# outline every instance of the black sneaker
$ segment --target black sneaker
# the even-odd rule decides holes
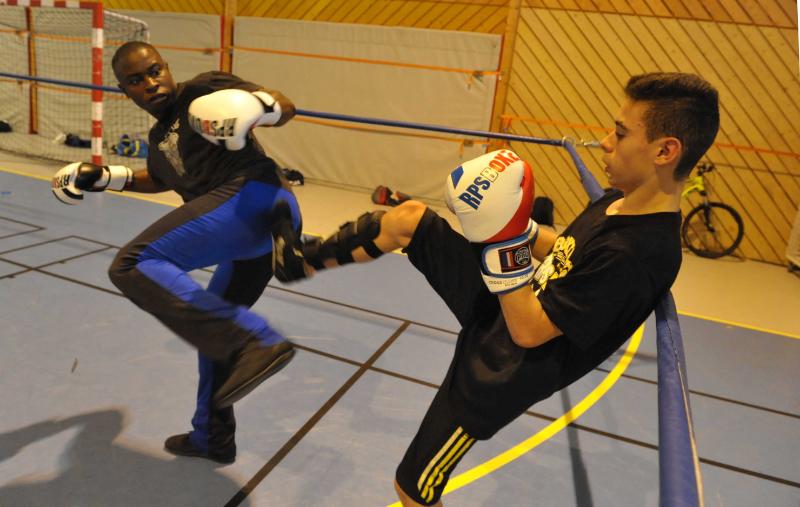
[[[270,346],[266,346],[256,339],[252,337],[236,355],[233,361],[230,375],[223,385],[217,390],[213,397],[213,403],[216,408],[225,408],[240,400],[265,380],[283,368],[293,357],[295,353],[293,345],[286,340]]]
[[[176,456],[199,457],[208,459],[223,464],[230,464],[235,461],[236,451],[236,446],[233,444],[223,449],[211,449],[207,452],[204,452],[194,446],[189,437],[189,432],[184,434],[174,435],[166,439],[164,445],[164,449],[168,452]]]

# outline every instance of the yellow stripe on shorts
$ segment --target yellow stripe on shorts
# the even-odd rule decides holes
[[[445,444],[428,464],[419,479],[417,486],[421,496],[426,502],[432,501],[435,488],[443,482],[444,476],[461,457],[474,443],[475,439],[470,437],[461,427],[458,427]]]

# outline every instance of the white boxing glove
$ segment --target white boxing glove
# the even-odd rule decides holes
[[[224,89],[199,97],[191,102],[188,111],[189,120],[191,128],[212,143],[217,144],[222,140],[227,149],[234,151],[242,149],[245,145],[247,136],[251,129],[260,125],[274,125],[280,121],[282,112],[279,102],[271,95],[265,91],[250,92],[238,89]]]
[[[484,280],[491,292],[496,293],[508,292],[529,283],[533,273],[530,246],[538,234],[538,225],[530,218],[533,205],[534,185],[533,172],[528,163],[520,159],[513,151],[504,149],[492,152],[463,163],[448,176],[446,184],[446,203],[459,219],[464,235],[470,242],[487,244],[481,250],[481,267]]]
[[[65,166],[55,173],[51,181],[52,193],[62,202],[68,204],[78,204],[83,198],[82,191],[97,192],[107,190],[122,191],[133,183],[133,170],[125,166],[102,166],[91,163],[76,162]]]

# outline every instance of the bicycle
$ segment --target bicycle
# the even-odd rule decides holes
[[[691,194],[696,192],[700,194],[702,202],[691,209],[684,219],[681,229],[681,236],[686,247],[696,255],[706,258],[718,258],[732,254],[742,241],[744,232],[744,225],[741,217],[735,209],[725,203],[709,201],[705,180],[705,175],[715,170],[714,163],[705,163],[697,165],[697,175],[688,179],[686,189],[681,193],[684,198]]]

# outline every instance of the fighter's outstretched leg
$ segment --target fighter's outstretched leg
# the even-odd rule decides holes
[[[427,209],[426,205],[418,201],[409,200],[386,212],[380,211],[366,212],[354,221],[343,224],[338,231],[324,240],[316,239],[306,243],[303,249],[303,254],[307,263],[316,270],[320,270],[355,262],[365,262],[373,260],[388,252],[408,246],[418,225]]]

